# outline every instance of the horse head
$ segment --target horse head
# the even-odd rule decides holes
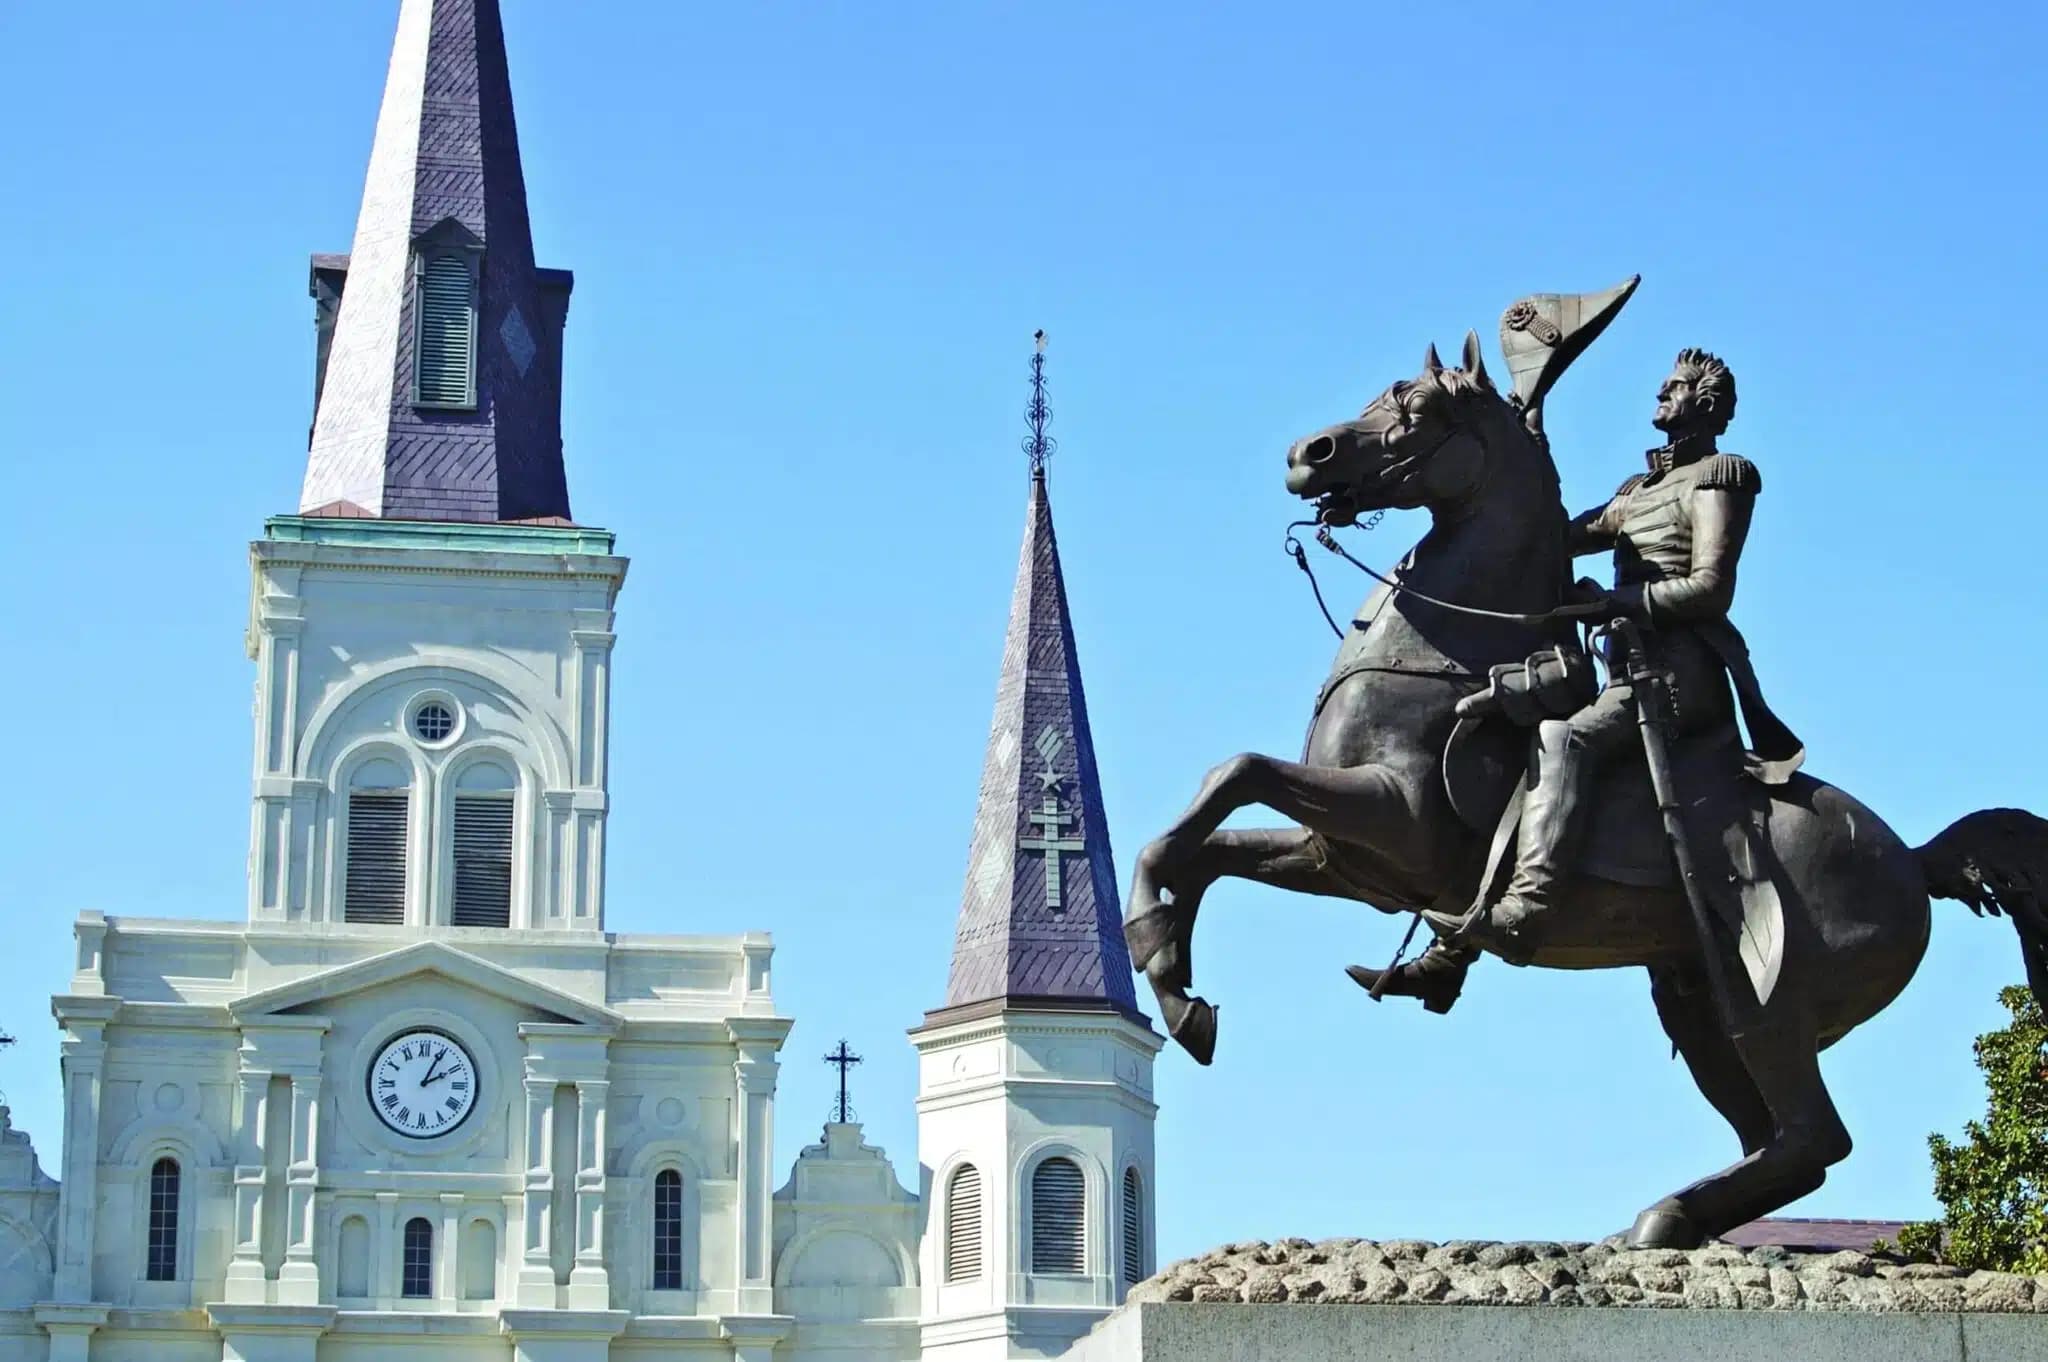
[[[1319,517],[1329,523],[1346,524],[1361,510],[1427,508],[1439,513],[1465,506],[1509,468],[1532,468],[1532,454],[1555,491],[1555,472],[1517,417],[1516,409],[1498,394],[1486,372],[1476,333],[1467,333],[1461,369],[1445,367],[1431,344],[1421,372],[1413,379],[1394,382],[1352,419],[1301,438],[1289,450],[1286,480],[1289,492],[1317,503]]]

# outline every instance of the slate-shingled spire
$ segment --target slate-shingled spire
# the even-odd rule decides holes
[[[561,337],[572,281],[568,272],[535,267],[500,13],[496,0],[403,0],[351,254],[313,257],[311,285],[320,332],[314,423],[300,511],[435,520],[492,521],[570,516],[561,451]],[[416,388],[416,275],[423,261],[452,255],[474,271],[474,357],[446,371],[474,375],[473,407],[459,398],[421,406]]]
[[[1052,447],[1045,432],[1042,332],[1033,362],[1032,433],[1024,443],[1032,462],[1025,532],[1015,584],[944,1011],[981,1005],[1109,1008],[1138,1017],[1131,967],[1123,938],[1117,883],[1077,654],[1048,496],[1044,462]]]

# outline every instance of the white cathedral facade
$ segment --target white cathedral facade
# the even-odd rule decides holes
[[[945,1002],[918,1026],[917,1165],[910,1189],[855,1124],[831,1124],[781,1177],[773,1155],[778,1051],[792,1024],[772,996],[773,945],[763,933],[620,935],[605,931],[607,783],[615,607],[627,574],[611,533],[570,517],[560,438],[561,344],[573,278],[534,264],[496,0],[404,0],[351,253],[312,261],[320,343],[316,411],[300,505],[252,543],[248,650],[256,668],[247,910],[229,922],[80,914],[73,971],[51,1001],[61,1035],[62,1131],[41,1132],[54,1179],[0,1106],[0,1358],[13,1362],[376,1362],[397,1357],[545,1362],[688,1354],[746,1362],[1055,1357],[1155,1268],[1152,1061],[1162,1042],[1136,1006],[1045,482],[1036,470]]]

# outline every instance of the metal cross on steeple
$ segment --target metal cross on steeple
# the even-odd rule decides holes
[[[851,1066],[863,1063],[862,1057],[851,1052],[846,1041],[842,1039],[834,1051],[823,1057],[826,1063],[837,1066],[839,1070],[837,1099],[830,1121],[835,1124],[845,1124],[852,1121],[854,1114],[848,1099],[848,1072]]]
[[[1047,460],[1057,448],[1057,442],[1045,433],[1052,414],[1046,401],[1044,371],[1047,336],[1042,328],[1034,334],[1035,348],[1031,363],[1031,398],[1025,413],[1031,433],[1022,440],[1022,448],[1027,453],[1034,476],[1042,474]]]

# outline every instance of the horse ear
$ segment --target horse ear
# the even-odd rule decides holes
[[[1476,331],[1469,331],[1464,341],[1462,366],[1476,382],[1489,389],[1493,386],[1486,372],[1479,338]]]
[[[1432,375],[1441,373],[1443,366],[1435,346],[1432,341],[1427,348],[1424,362],[1423,371]]]

